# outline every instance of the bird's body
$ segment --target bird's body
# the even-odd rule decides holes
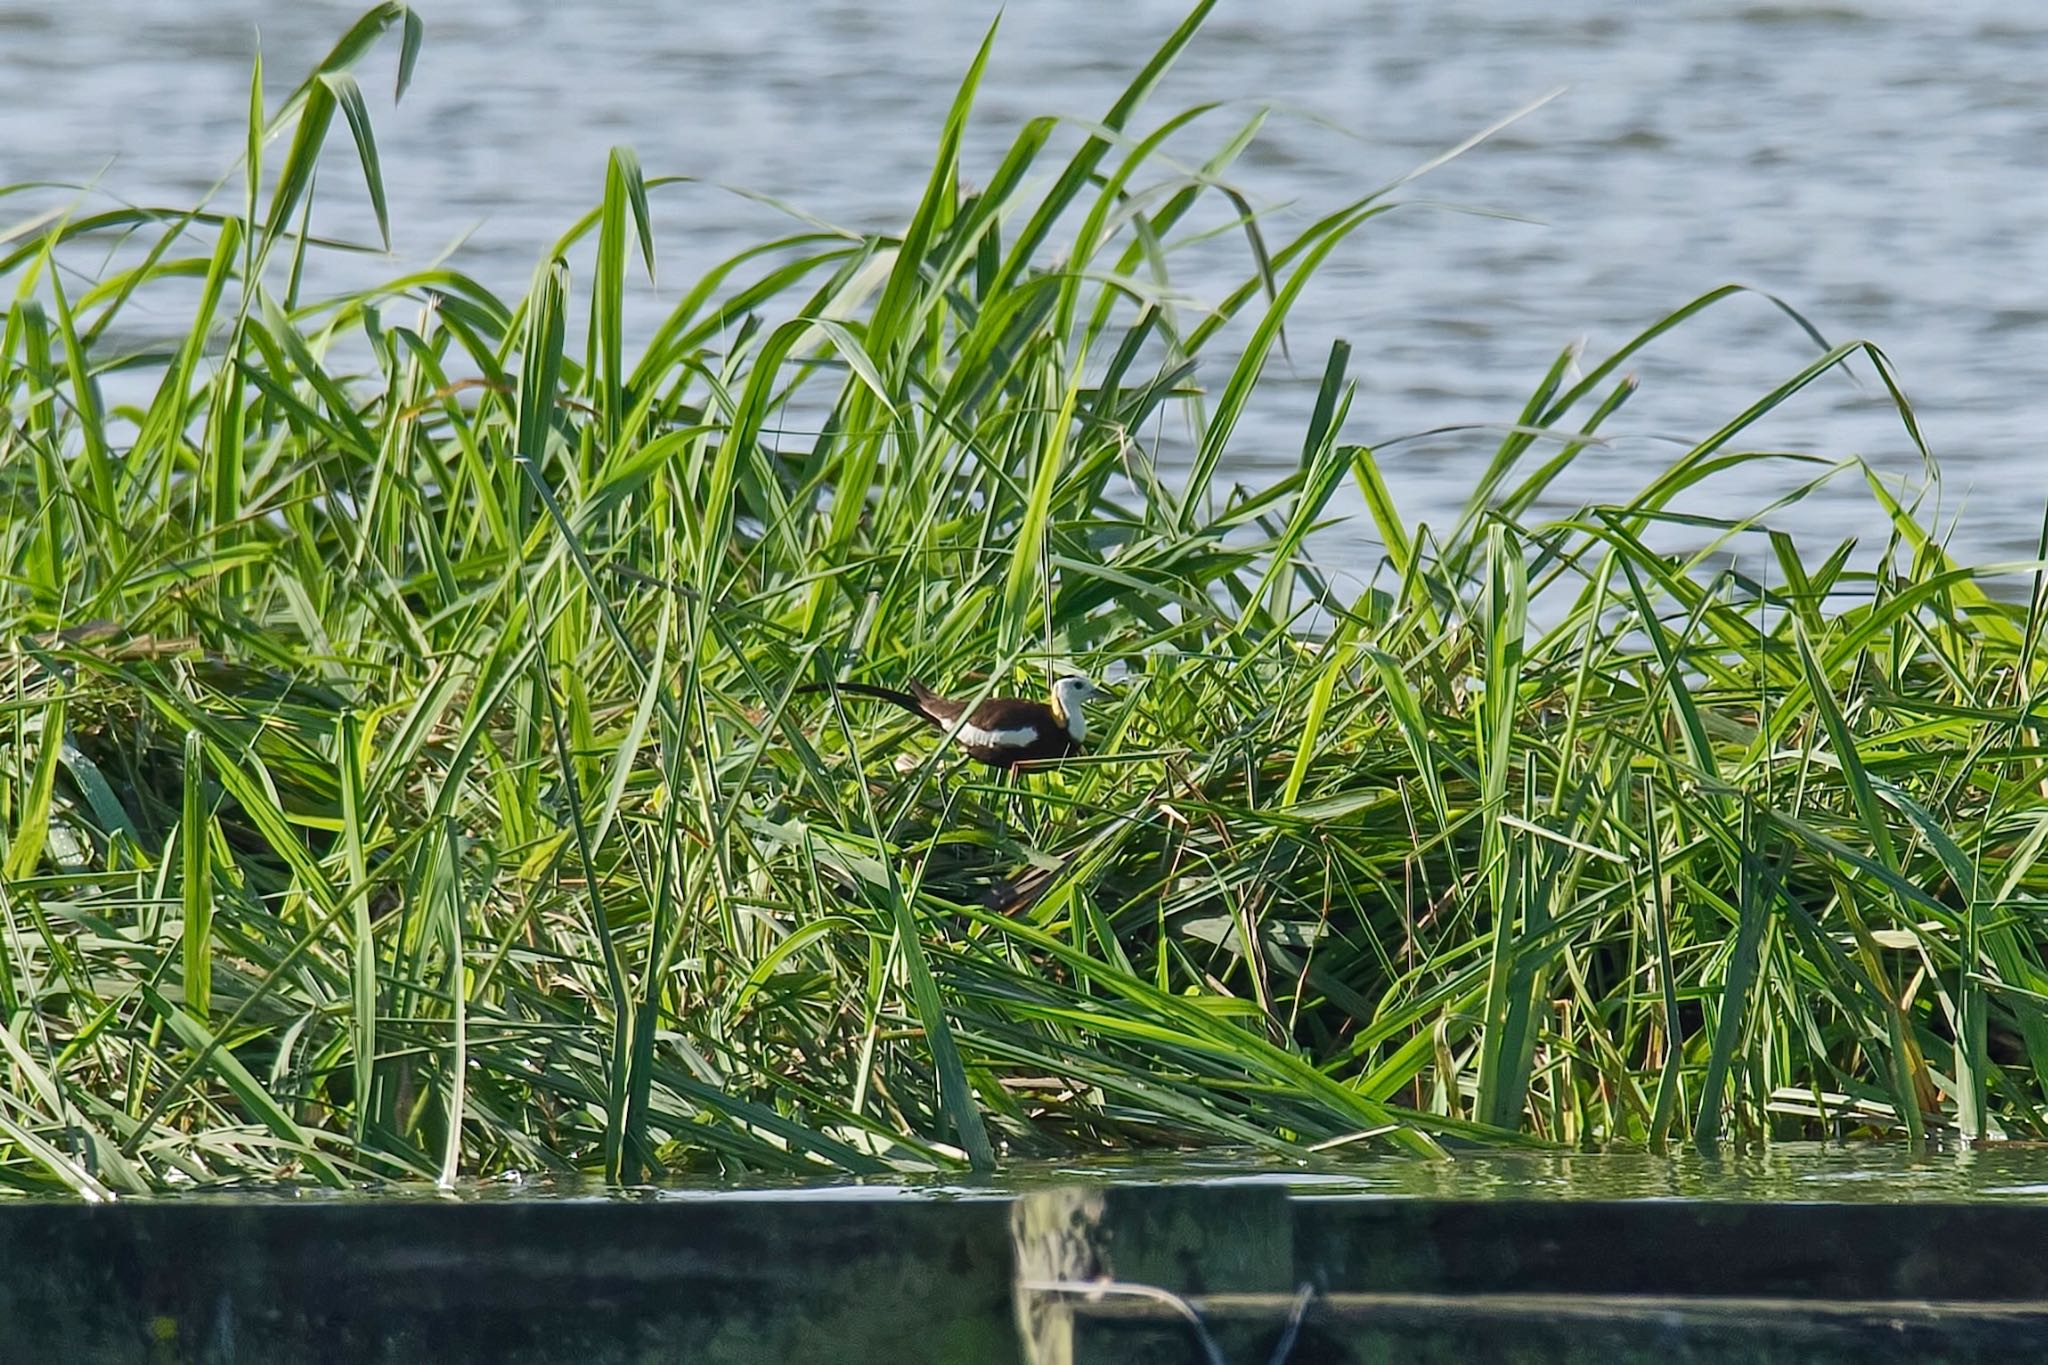
[[[918,681],[910,681],[907,692],[859,683],[812,684],[799,688],[799,692],[835,691],[870,697],[892,703],[946,732],[975,759],[999,768],[1058,760],[1078,752],[1087,732],[1082,703],[1104,693],[1088,679],[1069,676],[1054,685],[1051,703],[1019,698],[991,697],[970,708],[966,702],[942,697]]]

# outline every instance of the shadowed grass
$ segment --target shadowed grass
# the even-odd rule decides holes
[[[0,237],[12,302],[0,344],[0,627],[10,647],[0,728],[0,1182],[97,1196],[188,1181],[420,1179],[576,1169],[610,1177],[985,1167],[1005,1157],[1229,1144],[1280,1153],[1528,1142],[1661,1144],[1820,1133],[2048,1134],[2048,985],[2037,924],[2048,823],[2036,703],[2043,596],[2039,565],[1961,567],[1871,474],[1885,544],[1808,558],[1768,524],[1686,513],[1687,490],[1726,470],[1807,458],[1746,450],[1742,433],[1813,380],[1857,358],[1914,418],[1874,347],[1838,344],[1615,503],[1544,521],[1532,509],[1634,391],[1627,361],[1736,289],[1694,300],[1578,375],[1573,352],[1543,376],[1448,530],[1409,525],[1366,448],[1344,442],[1351,347],[1331,349],[1292,473],[1256,489],[1222,486],[1233,430],[1314,271],[1394,201],[1369,195],[1280,240],[1227,180],[1260,120],[1224,132],[1198,165],[1165,153],[1214,121],[1199,107],[1140,131],[1146,96],[1207,13],[1201,5],[1062,162],[1056,121],[1027,123],[982,191],[967,190],[958,154],[986,47],[975,57],[902,235],[851,234],[814,221],[717,266],[658,319],[629,317],[628,274],[655,271],[657,230],[692,191],[613,153],[599,200],[511,299],[444,265],[334,297],[305,290],[315,165],[353,158],[382,234],[387,229],[369,104],[349,70],[387,41],[405,86],[422,30],[406,8],[372,10],[280,109],[254,94],[239,186],[199,209],[40,214]],[[1036,688],[1067,664],[1127,678],[1086,758],[1001,789],[890,716],[791,696],[806,680],[922,676],[961,694]],[[1346,595],[1309,558],[1349,480],[1386,547],[1376,582]],[[1243,283],[1205,312],[1172,290],[1170,230],[1246,237]],[[176,300],[188,334],[138,354],[122,349],[123,317],[155,298]],[[1861,466],[1808,460],[1806,490]],[[2020,602],[1991,586],[2032,572]]]

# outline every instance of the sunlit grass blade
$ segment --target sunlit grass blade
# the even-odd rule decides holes
[[[1391,493],[1400,437],[1355,445],[1352,375],[1376,373],[1368,336],[1336,340],[1315,384],[1268,372],[1290,314],[1389,197],[1303,207],[1297,232],[1226,179],[1285,113],[1210,97],[1154,118],[1143,108],[1212,8],[1196,4],[1095,124],[1029,117],[977,172],[968,123],[996,35],[969,50],[929,168],[886,231],[854,230],[756,194],[797,219],[651,295],[654,195],[685,234],[700,185],[614,150],[516,298],[449,261],[403,271],[314,231],[321,170],[362,175],[381,238],[396,234],[357,63],[392,36],[402,94],[421,48],[416,14],[374,7],[282,101],[253,66],[246,127],[223,131],[226,175],[199,206],[41,202],[35,186],[0,186],[20,220],[0,230],[0,466],[12,474],[0,506],[0,833],[0,1185],[81,1194],[255,1181],[861,1177],[1208,1148],[1298,1163],[1477,1143],[1655,1147],[1884,1135],[2048,1136],[2048,973],[2033,918],[2048,889],[2043,562],[1976,563],[1936,532],[1932,495],[1849,457],[1744,447],[1745,435],[1846,366],[1874,366],[1907,443],[1926,437],[1882,351],[1827,341],[1777,299],[1808,359],[1735,415],[1651,460],[1614,430],[1645,348],[1681,371],[1692,322],[1746,292],[1731,285],[1652,318],[1605,359],[1562,354],[1506,413],[1448,415],[1431,438],[1471,452],[1473,477],[1448,528],[1417,524]],[[1072,759],[994,782],[941,731],[877,698],[805,690],[834,679],[980,698],[1033,694],[1067,669],[1118,680]],[[1801,519],[1817,496],[1865,500],[1882,538],[1812,544]],[[1288,459],[1239,462],[1275,402]],[[1186,253],[1239,260],[1208,307]],[[1634,494],[1573,506],[1573,489],[1640,468]]]
[[[211,1007],[213,932],[213,902],[210,813],[205,798],[203,747],[197,730],[187,733],[184,749],[182,810],[178,836],[183,887],[181,938],[183,966],[183,988],[186,1007],[201,1021],[208,1017]]]

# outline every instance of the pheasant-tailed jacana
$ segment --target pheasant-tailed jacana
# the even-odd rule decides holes
[[[795,690],[801,693],[835,691],[888,701],[949,733],[972,757],[999,768],[1063,758],[1078,752],[1088,730],[1081,706],[1108,693],[1087,677],[1071,675],[1060,678],[1052,687],[1050,704],[1028,699],[991,697],[967,711],[967,702],[941,697],[917,680],[909,682],[907,691],[849,682],[804,685]]]

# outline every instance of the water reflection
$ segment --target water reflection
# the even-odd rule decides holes
[[[182,1200],[265,1200],[324,1203],[369,1196],[400,1200],[665,1202],[711,1200],[1004,1200],[1023,1190],[1073,1182],[1152,1184],[1268,1184],[1305,1197],[1370,1198],[1757,1201],[1788,1202],[2048,1202],[2048,1144],[2016,1143],[1915,1151],[1901,1145],[1790,1143],[1708,1158],[1687,1150],[1661,1157],[1641,1152],[1480,1152],[1438,1161],[1384,1155],[1298,1165],[1243,1153],[1021,1162],[986,1180],[956,1175],[875,1179],[766,1177],[681,1179],[633,1189],[609,1189],[596,1180],[560,1175],[501,1177],[444,1191],[428,1186],[380,1186],[356,1193],[279,1187],[217,1188],[164,1197]]]

